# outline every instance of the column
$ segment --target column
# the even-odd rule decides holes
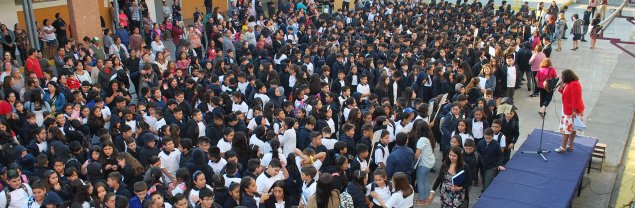
[[[100,15],[99,8],[99,3],[104,1],[96,1],[74,0],[68,0],[67,6],[70,18],[70,27],[75,37],[80,41],[84,36],[93,37],[97,37],[102,38],[103,34],[101,27]]]

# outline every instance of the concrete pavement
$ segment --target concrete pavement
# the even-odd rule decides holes
[[[597,49],[590,50],[590,42],[581,43],[578,51],[572,51],[572,41],[570,36],[568,40],[563,40],[563,50],[559,52],[554,51],[551,56],[554,65],[560,73],[563,69],[572,69],[578,75],[583,86],[583,98],[586,108],[585,112],[588,130],[582,134],[586,136],[597,137],[601,143],[607,143],[607,153],[602,172],[593,169],[590,174],[584,176],[582,195],[574,198],[572,207],[616,207],[611,200],[617,198],[617,190],[621,186],[630,188],[635,181],[629,180],[622,183],[617,176],[621,174],[623,153],[627,143],[635,109],[635,74],[633,70],[635,66],[635,58],[616,47],[607,40],[598,40],[596,45]],[[521,136],[518,141],[520,146],[525,140],[529,132],[535,128],[540,128],[542,120],[537,113],[539,109],[539,98],[528,98],[529,93],[524,86],[516,91],[515,100],[521,125]],[[618,18],[605,30],[604,37],[618,38],[624,41],[635,41],[635,27],[629,22],[622,18]],[[556,93],[552,102],[547,111],[547,117],[545,121],[545,129],[557,131],[562,101],[560,93]],[[570,5],[567,19],[574,13],[582,14],[586,5]],[[471,188],[470,195],[471,202],[470,206],[474,205],[480,194],[481,186]],[[635,53],[635,45],[620,44],[625,49]],[[440,200],[437,196],[432,205],[425,207],[440,207]],[[623,14],[632,16],[634,12],[633,8],[627,8]],[[439,171],[441,162],[439,158],[434,168]],[[594,167],[599,166],[599,160],[594,160]],[[431,180],[436,179],[436,174],[431,174]],[[436,152],[437,158],[441,157],[440,153]],[[552,150],[557,147],[545,147]]]

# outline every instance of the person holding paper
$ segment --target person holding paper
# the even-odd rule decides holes
[[[431,203],[434,198],[435,190],[440,188],[440,194],[442,207],[460,207],[464,204],[469,204],[468,194],[469,192],[468,188],[471,186],[472,182],[468,166],[464,164],[462,157],[462,151],[460,147],[456,146],[451,148],[450,152],[448,154],[448,159],[443,162],[441,169],[426,202]],[[459,179],[463,177],[462,181]]]
[[[562,85],[557,89],[562,95],[562,114],[559,129],[563,136],[561,146],[554,150],[557,152],[562,154],[566,150],[570,152],[573,151],[574,147],[573,142],[576,136],[576,129],[574,126],[574,120],[578,119],[580,122],[584,120],[584,111],[585,107],[582,98],[582,88],[577,75],[572,70],[568,69],[561,72]]]

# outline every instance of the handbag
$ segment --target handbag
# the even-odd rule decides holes
[[[559,79],[557,76],[553,76],[555,77],[547,78],[543,83],[544,89],[549,92],[552,92],[556,87],[559,81]],[[550,69],[549,75],[550,74],[552,70],[556,70],[552,67]]]
[[[586,125],[584,123],[580,118],[576,116],[573,120],[573,129],[578,131],[582,131],[586,130]]]

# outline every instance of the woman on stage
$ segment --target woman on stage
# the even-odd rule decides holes
[[[559,153],[564,153],[565,150],[571,152],[574,148],[573,142],[576,135],[576,130],[573,125],[575,119],[577,116],[580,120],[584,120],[584,109],[585,107],[582,98],[582,87],[576,74],[571,70],[567,69],[562,72],[561,77],[563,84],[557,90],[562,93],[562,114],[559,129],[563,136],[561,146],[554,150]]]

